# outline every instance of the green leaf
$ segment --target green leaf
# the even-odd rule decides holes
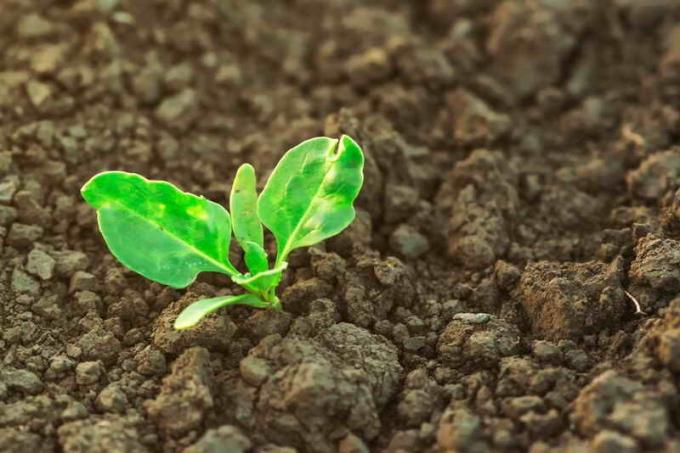
[[[242,164],[238,170],[233,183],[230,198],[230,207],[232,215],[234,234],[245,254],[245,261],[250,273],[255,274],[268,269],[268,259],[263,247],[264,241],[263,227],[257,215],[257,198],[255,169],[249,164]]]
[[[349,136],[342,136],[340,140],[323,137],[313,138],[298,145],[287,152],[275,168],[258,200],[258,215],[263,224],[273,232],[277,242],[277,256],[276,265],[281,264],[292,250],[300,247],[312,245],[341,232],[351,223],[355,216],[353,204],[362,186],[364,157],[361,148]]]
[[[233,228],[234,234],[240,245],[247,241],[253,242],[262,248],[264,243],[263,240],[263,228],[257,215],[257,198],[255,169],[249,164],[242,164],[237,172],[232,187],[230,198],[230,206],[233,222]]]
[[[259,273],[255,275],[233,276],[232,280],[239,285],[254,288],[261,293],[265,293],[279,284],[282,278],[283,272],[287,267],[288,263],[284,262],[276,268]]]
[[[239,304],[252,306],[258,308],[265,308],[269,305],[252,294],[244,294],[235,296],[223,296],[201,300],[193,303],[184,309],[175,320],[174,324],[174,328],[178,330],[186,329],[194,326],[205,316],[221,308],[226,306]]]
[[[82,195],[89,204],[96,208],[100,230],[112,254],[125,266],[154,281],[177,288],[185,287],[192,283],[199,272],[218,272],[234,276],[239,273],[228,260],[231,224],[228,212],[218,204],[197,196],[183,192],[168,182],[160,181],[151,181],[137,174],[116,171],[100,173],[87,182],[81,190]]]
[[[251,241],[244,241],[241,245],[244,251],[244,258],[247,266],[250,271],[250,273],[254,275],[268,270],[269,266],[268,257],[264,249],[256,243]]]

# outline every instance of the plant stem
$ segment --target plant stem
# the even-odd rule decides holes
[[[273,299],[271,302],[271,308],[278,311],[282,311],[282,306],[279,298],[275,295],[273,295]]]
[[[269,303],[269,308],[276,310],[282,310],[282,306],[280,300],[277,296],[276,293],[275,288],[271,288],[265,295],[264,293],[264,300]]]

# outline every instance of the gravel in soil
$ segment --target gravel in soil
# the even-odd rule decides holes
[[[0,452],[231,452],[286,453],[435,452],[674,451],[680,448],[677,412],[680,357],[680,11],[677,1],[362,1],[73,1],[5,0],[0,21],[0,231]],[[284,150],[309,136],[351,134],[366,151],[366,181],[356,222],[342,235],[294,255],[281,292],[285,312],[266,312],[237,306],[214,314],[192,331],[174,332],[171,320],[192,300],[236,291],[224,277],[206,274],[184,292],[162,287],[126,270],[111,257],[97,232],[95,215],[79,197],[79,187],[97,171],[122,169],[165,180],[224,204],[235,168],[243,161],[254,163],[262,182]]]

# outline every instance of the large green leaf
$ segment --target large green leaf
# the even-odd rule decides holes
[[[127,267],[154,281],[177,288],[185,287],[195,280],[198,273],[206,271],[219,272],[233,276],[239,273],[228,260],[228,254],[231,230],[229,213],[219,205],[204,198],[183,192],[171,184],[163,181],[151,181],[137,174],[122,172],[104,172],[95,176],[83,186],[81,192],[86,201],[97,210],[99,226],[106,243],[115,257]]]
[[[277,164],[258,200],[258,215],[263,224],[272,231],[276,239],[278,252],[276,265],[281,264],[292,250],[317,243],[340,232],[350,224],[355,216],[353,203],[362,186],[364,157],[361,148],[349,136],[342,136],[340,140],[323,137],[310,139],[289,150]]]
[[[252,294],[244,294],[235,296],[223,296],[200,300],[191,304],[182,311],[176,319],[174,323],[175,329],[180,330],[186,329],[194,326],[205,316],[221,308],[226,306],[239,304],[252,306],[258,308],[267,308],[268,304]]]

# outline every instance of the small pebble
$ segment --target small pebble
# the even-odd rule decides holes
[[[27,370],[17,369],[5,369],[0,371],[0,381],[4,382],[7,387],[22,392],[30,394],[35,394],[39,392],[43,389],[43,384],[39,377],[34,373]]]
[[[97,397],[95,403],[98,409],[103,412],[112,412],[123,413],[128,403],[127,397],[117,384],[110,384],[101,391]]]
[[[49,255],[43,251],[38,249],[33,249],[28,255],[26,269],[28,272],[39,277],[43,280],[48,280],[53,277],[56,261]]]
[[[453,316],[453,320],[458,320],[470,324],[485,324],[492,319],[492,315],[485,313],[458,313]]]
[[[248,356],[241,360],[239,368],[242,377],[249,385],[258,386],[271,374],[271,370],[269,364],[264,360],[260,358],[252,356]]]
[[[80,385],[90,385],[98,382],[101,377],[103,373],[103,367],[99,362],[93,361],[79,363],[76,367],[76,382]]]

